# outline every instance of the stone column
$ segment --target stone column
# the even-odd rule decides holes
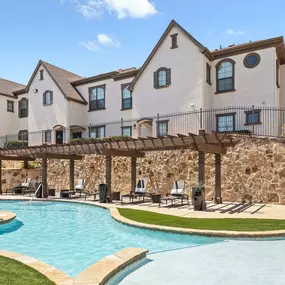
[[[108,184],[108,189],[107,196],[111,197],[111,183],[112,177],[111,179],[112,163],[112,157],[110,156],[106,156],[105,160],[106,162],[106,184]]]
[[[70,190],[74,190],[74,169],[75,163],[74,159],[70,159],[70,166],[69,170],[70,174],[69,172],[70,176]]]
[[[217,204],[222,204],[221,184],[221,154],[215,154],[215,192],[214,203]]]
[[[43,190],[43,196],[46,197],[48,196],[47,189],[48,188],[47,185],[47,158],[42,158],[42,174]]]
[[[132,157],[131,160],[131,191],[134,191],[136,186],[136,171],[137,163],[137,159],[136,157]]]
[[[2,160],[0,160],[0,194],[2,194]]]

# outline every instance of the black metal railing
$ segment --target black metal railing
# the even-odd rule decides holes
[[[106,137],[117,136],[122,136],[122,134],[127,134],[136,137],[141,137],[163,135],[169,134],[170,135],[194,133],[198,135],[199,129],[204,129],[208,134],[213,131],[269,137],[285,137],[285,108],[249,106],[229,106],[221,108],[202,109],[169,114],[157,114],[140,118],[121,119],[116,121],[106,122],[91,123],[87,125],[70,128],[64,128],[53,130],[45,130],[32,132],[28,132],[28,139],[29,145],[37,145],[47,143],[68,142],[72,139],[93,137],[97,134],[102,134]],[[0,147],[18,145],[19,134],[8,134],[0,138]],[[93,132],[95,127],[104,127],[104,132],[101,128],[100,132]],[[56,136],[61,133],[62,137],[59,141]],[[51,132],[51,134],[45,135],[45,132]],[[21,137],[21,143],[23,143],[23,137]]]

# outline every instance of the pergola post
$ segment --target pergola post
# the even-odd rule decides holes
[[[202,183],[204,186],[205,182],[205,152],[199,151],[198,156],[198,182],[201,186]],[[205,130],[199,130],[199,135],[201,136],[205,135]]]
[[[75,161],[74,159],[70,159],[70,166],[69,170],[70,178],[70,190],[74,190],[74,171]]]
[[[42,174],[43,190],[43,197],[47,197],[48,196],[47,189],[47,158],[42,158]]]
[[[24,160],[24,169],[28,169],[29,167],[28,160]]]
[[[111,197],[111,178],[112,162],[112,158],[111,156],[107,156],[105,157],[106,165],[106,184],[108,184],[108,187],[107,196]]]
[[[215,192],[214,203],[217,204],[222,204],[221,186],[221,154],[215,154]]]
[[[137,159],[136,157],[132,157],[131,160],[131,191],[134,191],[136,186],[136,171],[137,163]]]
[[[0,160],[0,194],[2,194],[2,160]]]

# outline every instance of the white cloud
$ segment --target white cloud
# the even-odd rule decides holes
[[[97,40],[85,42],[79,42],[80,45],[86,48],[90,51],[94,52],[95,51],[101,51],[103,47],[114,47],[119,48],[121,47],[121,43],[117,40],[105,34],[98,34],[97,36]]]
[[[101,49],[97,42],[98,41],[87,41],[89,42],[84,43],[86,42],[79,42],[80,45],[86,48],[90,51],[100,51]]]
[[[115,39],[113,39],[109,36],[105,34],[98,34],[97,37],[98,42],[103,46],[113,46],[118,48],[122,46],[121,45],[119,41]]]
[[[97,17],[101,15],[107,10],[110,14],[114,14],[119,19],[123,19],[128,17],[133,18],[145,18],[153,15],[157,13],[154,3],[149,0],[59,0],[63,3],[68,2],[72,2],[77,12],[81,13],[84,17],[89,19]]]
[[[235,30],[228,28],[230,29],[226,29],[228,30],[226,31],[228,35],[234,35],[235,36],[239,35],[243,35],[246,33],[244,31],[238,30],[235,31]]]
[[[153,3],[148,0],[105,0],[107,10],[111,13],[114,13],[117,17],[118,19],[122,19],[127,17],[136,18],[145,18],[153,15],[157,13],[157,11],[155,8],[154,3]]]

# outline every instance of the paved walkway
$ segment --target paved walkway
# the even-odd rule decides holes
[[[225,202],[219,205],[216,205],[212,202],[207,202],[207,211],[199,212],[201,211],[194,211],[192,205],[182,205],[182,206],[178,203],[173,206],[163,206],[159,208],[158,204],[154,204],[149,202],[143,203],[125,203],[115,202],[111,204],[102,204],[106,207],[111,208],[117,207],[118,208],[122,207],[127,208],[142,210],[151,211],[159,213],[171,215],[184,217],[207,218],[250,218],[273,219],[285,219],[285,205],[261,204],[256,203],[250,204],[242,204],[234,202]],[[7,195],[3,194],[5,195],[0,195],[0,199],[16,199],[14,200],[23,199],[31,199],[31,197],[24,196],[20,195]],[[87,199],[88,203],[103,205],[96,202],[92,201],[92,199]],[[69,201],[86,201],[82,198],[80,199],[72,199]],[[56,196],[55,199],[59,199]]]
[[[171,251],[148,255],[148,262],[126,276],[122,275],[118,276],[111,284],[132,285],[146,284],[181,285],[195,284],[200,285],[237,285],[246,284],[251,285],[255,284],[262,285],[280,285],[284,284],[285,277],[284,262],[285,240],[275,241],[244,241],[232,240],[222,243]]]

